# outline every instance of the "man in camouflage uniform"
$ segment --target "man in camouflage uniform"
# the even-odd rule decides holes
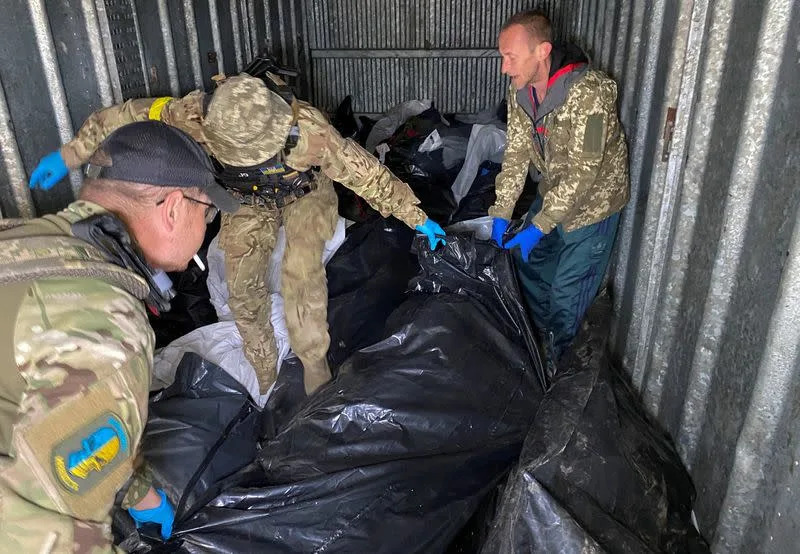
[[[530,314],[542,337],[553,361],[560,356],[576,333],[581,320],[601,284],[611,253],[621,210],[629,199],[627,147],[616,109],[617,91],[614,81],[601,72],[590,69],[585,55],[573,45],[552,45],[550,21],[540,12],[522,12],[509,19],[500,33],[499,49],[503,59],[502,71],[511,77],[508,99],[508,139],[502,170],[496,180],[497,201],[488,213],[494,217],[493,239],[506,248],[520,247],[519,273]],[[538,183],[538,197],[529,210],[522,230],[508,238],[509,219],[522,190],[528,170]]]
[[[238,168],[251,169],[278,155],[284,167],[299,174],[313,170],[309,185],[284,201],[282,206],[244,194],[242,208],[235,214],[223,216],[219,239],[225,256],[229,303],[244,342],[244,352],[256,371],[262,393],[266,392],[276,378],[277,351],[270,321],[270,295],[264,278],[281,223],[285,228],[287,243],[282,265],[281,286],[291,347],[304,364],[305,388],[309,394],[331,377],[326,358],[329,342],[327,318],[327,283],[322,257],[325,242],[333,236],[338,215],[336,195],[332,185],[333,179],[352,189],[386,217],[392,215],[429,236],[432,249],[444,233],[417,205],[419,201],[408,187],[355,142],[341,137],[319,110],[297,99],[286,100],[258,79],[244,74],[224,80],[211,97],[197,90],[181,98],[136,99],[95,113],[88,119],[73,140],[45,158],[32,176],[31,185],[51,185],[66,175],[67,169],[81,166],[106,134],[120,125],[136,120],[157,119],[186,131],[229,171],[236,174]],[[268,74],[272,84],[285,86],[278,78]],[[286,146],[291,134],[297,145]]]
[[[77,200],[60,213],[30,220],[0,220],[0,308],[5,315],[0,322],[0,465],[0,549],[4,552],[111,552],[110,513],[116,494],[131,477],[142,432],[146,422],[154,339],[145,310],[168,309],[169,285],[158,280],[163,271],[184,269],[203,241],[207,223],[219,209],[235,210],[239,203],[215,182],[214,170],[204,150],[185,133],[156,121],[128,125],[111,134],[91,160],[89,175]],[[170,536],[174,514],[164,491],[153,489],[144,471],[129,485],[123,505],[138,523],[160,523],[163,538]]]

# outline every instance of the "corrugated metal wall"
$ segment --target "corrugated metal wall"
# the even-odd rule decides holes
[[[622,86],[621,116],[629,137],[633,196],[624,218],[613,277],[616,319],[614,347],[652,410],[674,437],[698,487],[697,519],[717,552],[798,552],[800,429],[798,421],[800,314],[800,227],[797,223],[800,200],[800,130],[796,115],[800,109],[800,3],[789,1],[640,1],[584,2],[573,32]],[[665,144],[665,126],[671,107],[675,109],[671,146]]]
[[[219,70],[234,72],[263,44],[307,75],[299,89],[320,107],[333,109],[346,94],[353,94],[357,112],[380,112],[400,101],[428,96],[444,111],[473,112],[497,104],[506,89],[494,48],[500,22],[519,8],[536,4],[552,15],[558,34],[575,40],[620,83],[621,116],[629,137],[633,194],[623,221],[611,280],[616,295],[613,346],[650,408],[674,437],[698,487],[697,517],[701,529],[719,552],[795,552],[800,520],[800,440],[798,424],[800,389],[800,226],[796,224],[800,202],[800,131],[795,114],[800,110],[800,6],[790,0],[753,1],[577,0],[558,2],[435,0],[8,0],[0,24],[0,141],[2,156],[0,208],[6,216],[54,211],[73,197],[70,185],[31,197],[24,183],[40,157],[66,141],[91,111],[130,96],[176,94],[211,85],[210,77]]]
[[[313,98],[318,106],[332,111],[346,95],[352,94],[354,111],[361,113],[381,113],[394,104],[413,99],[432,99],[435,106],[443,112],[474,113],[497,104],[503,99],[507,85],[500,73],[500,61],[496,48],[497,31],[507,16],[532,3],[516,0],[308,0],[308,39],[313,79]],[[556,10],[556,2],[538,2],[553,18],[555,27],[563,32],[568,24],[561,10]]]

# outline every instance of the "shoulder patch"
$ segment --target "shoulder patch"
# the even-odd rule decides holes
[[[81,495],[93,488],[131,455],[130,448],[129,434],[120,418],[113,413],[107,412],[80,428],[71,435],[54,446],[51,455],[54,473],[60,485],[70,493]]]
[[[584,133],[582,150],[582,154],[586,157],[591,157],[602,156],[606,137],[606,130],[605,119],[602,114],[593,114],[588,116]]]

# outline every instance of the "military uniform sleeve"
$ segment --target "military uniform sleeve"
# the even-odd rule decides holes
[[[206,144],[206,139],[202,128],[204,92],[197,90],[190,93],[181,98],[170,99],[165,104],[160,114],[152,113],[150,119],[159,119],[165,123],[180,129],[188,134],[202,145]]]
[[[86,163],[103,140],[116,129],[130,123],[151,119],[159,120],[183,130],[199,141],[203,142],[201,123],[203,92],[195,91],[181,98],[164,97],[156,98],[134,99],[95,112],[86,121],[73,139],[61,148],[61,153],[67,166],[73,170]]]
[[[526,117],[518,107],[515,90],[512,85],[509,90],[508,97],[508,111],[507,144],[503,159],[501,172],[497,175],[495,183],[496,197],[495,203],[488,212],[490,216],[510,219],[517,201],[523,190],[530,162],[531,133],[530,124],[526,122]]]
[[[145,99],[133,99],[117,105],[94,112],[84,123],[74,138],[61,148],[61,154],[68,168],[75,169],[87,162],[101,142],[114,130],[126,124],[149,119],[150,108],[156,99],[149,98]]]
[[[569,131],[562,136],[550,136],[548,175],[550,187],[544,196],[542,210],[531,220],[543,233],[548,233],[578,207],[590,199],[592,189],[603,184],[596,183],[606,150],[610,118],[616,118],[616,84],[608,79],[598,81],[592,77],[597,86],[583,86],[576,91],[575,97],[568,100],[567,113],[569,120],[563,127]]]
[[[418,207],[419,201],[409,186],[395,176],[373,156],[352,140],[343,138],[324,118],[320,112],[306,105],[300,108],[298,123],[300,131],[300,140],[287,161],[291,166],[302,170],[314,166],[319,166],[324,174],[354,191],[385,217],[393,215],[412,228],[427,221],[427,215]]]
[[[49,532],[57,551],[91,552],[111,549],[104,529],[110,522],[109,514],[116,494],[131,475],[132,462],[145,424],[154,338],[140,301],[110,284],[94,279],[48,279],[27,284],[20,292],[13,333],[14,366],[24,383],[9,449],[0,466],[0,518],[3,522],[6,545],[19,545],[19,551],[41,551],[41,541]]]
[[[133,463],[134,467],[134,472],[125,495],[120,506],[124,509],[127,509],[134,506],[140,502],[154,484],[154,480],[152,471],[144,459],[139,455]]]

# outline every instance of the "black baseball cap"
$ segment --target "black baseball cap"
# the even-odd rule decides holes
[[[99,179],[110,179],[166,187],[196,187],[202,190],[219,210],[226,212],[235,212],[239,206],[240,202],[216,181],[214,168],[209,157],[198,143],[190,136],[181,130],[158,121],[143,121],[125,125],[112,132],[101,144],[90,160],[86,170],[87,177]]]

